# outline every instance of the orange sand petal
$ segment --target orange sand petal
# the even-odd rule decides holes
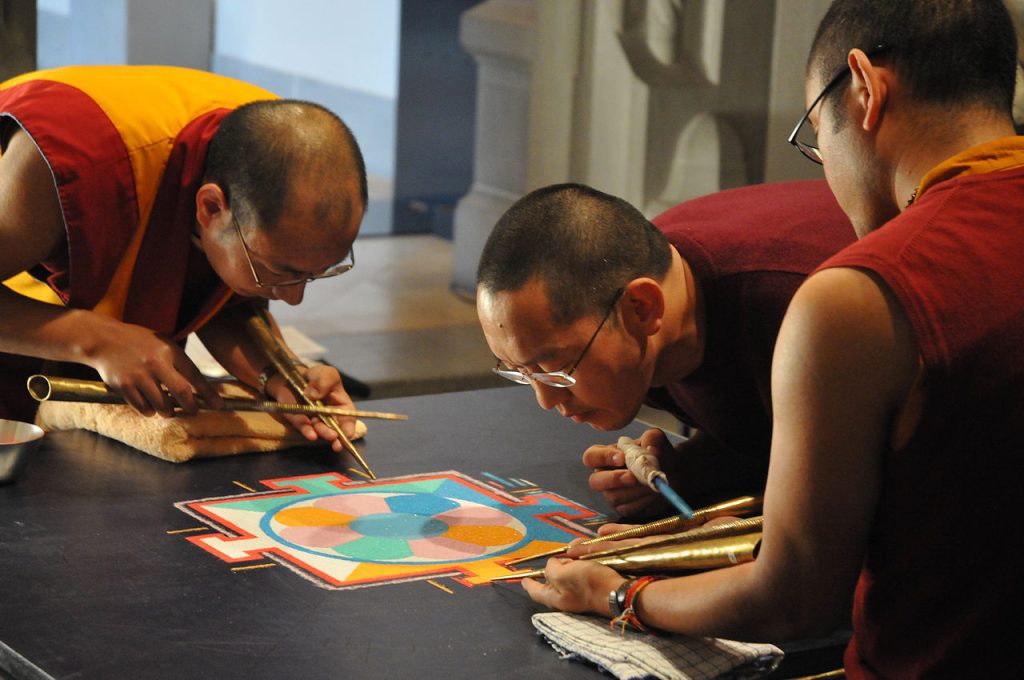
[[[513,544],[523,539],[523,533],[513,527],[486,525],[456,525],[449,528],[443,537],[476,545],[495,546]]]
[[[289,526],[327,526],[346,525],[356,517],[350,515],[314,507],[298,507],[296,508],[287,508],[275,514],[273,519],[277,522]]]

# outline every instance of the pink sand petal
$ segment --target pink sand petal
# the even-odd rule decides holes
[[[362,534],[354,531],[346,526],[337,525],[326,527],[286,527],[278,531],[279,535],[287,541],[306,547],[319,548],[330,548],[358,538],[363,538]]]
[[[449,525],[504,525],[509,524],[515,519],[502,511],[490,508],[477,506],[464,506],[433,516]]]
[[[421,558],[450,560],[461,559],[471,559],[486,553],[488,549],[484,547],[438,537],[429,539],[419,539],[408,541],[414,555]]]
[[[365,494],[342,494],[323,498],[312,503],[316,507],[350,515],[359,516],[391,512],[385,498],[377,495]]]

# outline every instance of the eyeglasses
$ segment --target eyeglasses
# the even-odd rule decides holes
[[[816,134],[811,142],[797,139],[801,131],[807,122],[811,113],[818,104],[847,77],[852,74],[849,68],[843,67],[829,82],[813,101],[795,126],[787,141],[794,146],[807,158],[820,165],[823,161],[820,150],[817,145]],[[864,52],[867,57],[874,57],[890,48],[886,45],[878,45],[871,50]]]
[[[257,272],[248,246],[244,238],[239,223],[232,212],[232,223],[240,241],[246,259],[257,287],[265,289],[269,288],[293,286],[311,282],[315,280],[336,276],[346,273],[354,267],[354,246],[350,248],[349,252],[342,261],[330,266],[321,273],[270,283],[264,283]]]
[[[577,358],[568,370],[532,373],[505,366],[500,359],[492,371],[502,377],[519,384],[527,385],[534,381],[553,387],[566,388],[574,386],[577,381],[572,375],[581,362],[610,316],[624,292],[625,288],[620,288],[615,295],[599,325]]]

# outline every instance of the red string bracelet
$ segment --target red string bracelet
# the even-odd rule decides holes
[[[636,600],[642,590],[651,583],[662,578],[657,576],[646,576],[626,581],[614,594],[620,596],[616,598],[619,606],[612,608],[613,613],[621,612],[611,620],[609,625],[614,628],[618,624],[622,633],[627,626],[639,631],[646,631],[647,629],[639,619],[635,606]]]

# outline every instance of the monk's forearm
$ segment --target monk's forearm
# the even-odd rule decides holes
[[[56,306],[38,302],[5,290],[0,292],[0,351],[51,360],[84,364],[96,370],[102,380],[142,414],[149,415],[155,412],[170,417],[177,405],[190,413],[196,412],[199,398],[215,405],[220,403],[220,396],[204,378],[180,346],[150,329],[139,325],[125,323],[91,311]]]
[[[0,286],[0,351],[15,354],[57,361],[90,364],[90,359],[97,355],[106,338],[117,332],[117,327],[124,324],[91,311],[63,307],[32,300]]]
[[[799,597],[787,597],[786,593],[799,593],[799,584],[766,577],[766,566],[749,563],[741,565],[653,583],[642,591],[639,604],[640,619],[647,626],[670,632],[757,642],[779,642],[816,636],[832,631],[844,621],[825,608],[809,607]]]

